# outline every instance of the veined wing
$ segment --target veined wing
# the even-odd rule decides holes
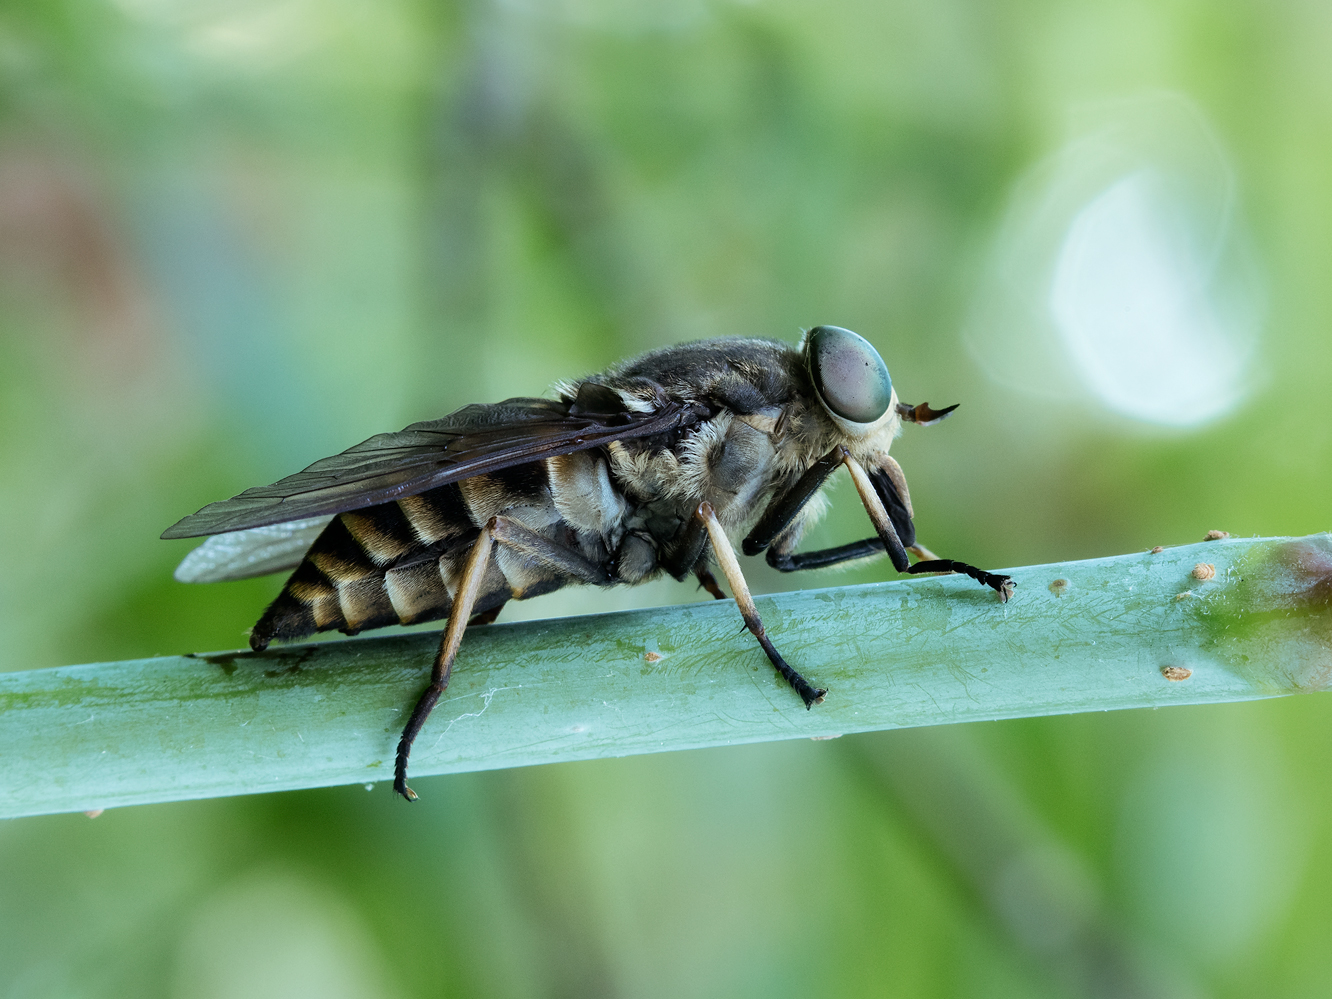
[[[295,568],[331,519],[328,515],[286,523],[276,524],[213,536],[186,555],[173,574],[177,581],[189,583],[205,583],[245,579]]]
[[[691,414],[689,407],[662,397],[650,412],[630,411],[616,394],[602,386],[586,382],[573,403],[539,399],[513,399],[497,404],[467,406],[442,419],[414,424],[399,432],[378,435],[338,455],[326,458],[269,486],[251,488],[229,500],[213,503],[169,528],[161,537],[167,539],[221,534],[335,514],[409,496],[457,480],[519,464],[599,446],[615,440],[654,435],[680,426]],[[585,400],[598,408],[579,405]]]

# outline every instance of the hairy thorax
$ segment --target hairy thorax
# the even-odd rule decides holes
[[[895,416],[864,434],[850,433],[828,418],[812,400],[796,399],[752,413],[735,413],[725,409],[667,448],[642,441],[615,442],[607,448],[610,481],[624,501],[623,514],[627,528],[645,530],[663,550],[691,519],[700,501],[709,502],[729,536],[738,537],[748,532],[774,497],[788,488],[832,449],[843,445],[857,461],[874,461],[886,455],[900,424]],[[797,536],[820,516],[824,505],[817,496],[787,532]]]

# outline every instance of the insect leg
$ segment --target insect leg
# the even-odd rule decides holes
[[[801,553],[792,553],[783,542],[772,544],[773,539],[790,521],[837,464],[843,463],[843,450],[839,447],[826,456],[790,490],[773,502],[759,525],[745,541],[746,554],[755,554],[767,546],[766,560],[771,567],[784,572],[823,568],[885,552],[884,540],[876,537],[825,549]],[[935,561],[939,558],[923,546],[916,544],[912,509],[905,476],[895,460],[886,455],[881,458],[881,467],[868,471],[867,475],[874,492],[882,503],[902,547],[918,559]]]
[[[766,549],[800,512],[831,473],[842,461],[841,448],[830,452],[813,465],[788,491],[775,497],[742,544],[742,551],[749,556],[755,555]]]
[[[615,581],[607,570],[571,548],[553,542],[515,520],[501,515],[491,520],[491,529],[496,543],[523,554],[538,564],[580,582],[605,586],[610,585]]]
[[[683,581],[690,571],[694,569],[702,556],[708,540],[708,532],[704,523],[696,516],[690,518],[673,548],[661,562],[662,568],[679,581]]]
[[[726,599],[726,595],[720,588],[713,574],[704,566],[697,563],[694,570],[696,576],[699,580],[700,586],[716,599]]]
[[[994,588],[1003,602],[1012,596],[1014,585],[1010,577],[985,571],[965,563],[944,559],[929,560],[910,565],[906,550],[898,537],[890,517],[864,468],[843,448],[843,462],[847,465],[862,501],[896,569],[900,572],[912,574],[938,572],[954,572],[967,575],[982,584]]]
[[[482,529],[470,552],[452,607],[447,626],[434,662],[430,684],[420,697],[402,733],[396,752],[394,790],[408,800],[416,800],[417,796],[407,785],[407,764],[412,745],[430,713],[447,686],[459,646],[488,567],[493,541],[492,534],[495,522],[494,518]]]
[[[780,545],[771,547],[774,540],[792,521],[836,467],[844,462],[844,449],[838,446],[813,465],[791,489],[775,498],[742,545],[746,555],[755,555],[767,548],[767,563],[780,571],[793,571],[825,567],[878,554],[884,551],[884,542],[877,537],[832,548],[798,554],[782,550]],[[911,509],[905,478],[895,460],[885,455],[883,468],[868,473],[872,487],[884,505],[899,540],[905,539],[907,550],[915,551]]]
[[[769,548],[766,557],[768,564],[780,571],[787,572],[828,567],[848,561],[882,554],[885,549],[883,541],[875,537],[831,548],[801,553],[790,553],[781,551],[776,547]],[[939,560],[937,556],[919,544],[904,547],[915,557],[922,560]]]
[[[720,524],[710,503],[703,501],[697,508],[696,517],[706,528],[719,564],[732,590],[746,626],[755,637],[774,666],[802,698],[807,708],[822,701],[827,689],[813,687],[805,678],[786,663],[767,636],[731,544]]]
[[[948,559],[937,559],[917,562],[906,571],[910,574],[955,573],[967,575],[983,585],[993,588],[999,595],[1001,601],[1006,602],[1013,594],[1015,585],[1009,576],[991,573],[968,564]]]
[[[769,548],[766,555],[766,560],[770,566],[784,572],[822,568],[883,553],[885,549],[883,541],[876,537],[831,548],[801,553],[791,553],[782,551],[776,547]]]

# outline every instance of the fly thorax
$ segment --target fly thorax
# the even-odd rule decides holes
[[[660,497],[674,496],[680,481],[680,459],[671,448],[653,448],[640,441],[612,441],[607,447],[611,483],[633,503],[649,502]]]
[[[775,450],[770,435],[759,430],[743,419],[735,418],[710,446],[705,456],[707,473],[703,495],[715,508],[722,523],[729,528],[750,520],[770,487]]]

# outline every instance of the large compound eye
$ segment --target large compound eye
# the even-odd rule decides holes
[[[876,350],[868,341],[851,331],[833,326],[819,326],[810,331],[806,341],[807,363],[816,389],[825,406],[835,415],[853,423],[870,424],[880,419],[888,410],[892,396],[891,378],[884,362]]]

